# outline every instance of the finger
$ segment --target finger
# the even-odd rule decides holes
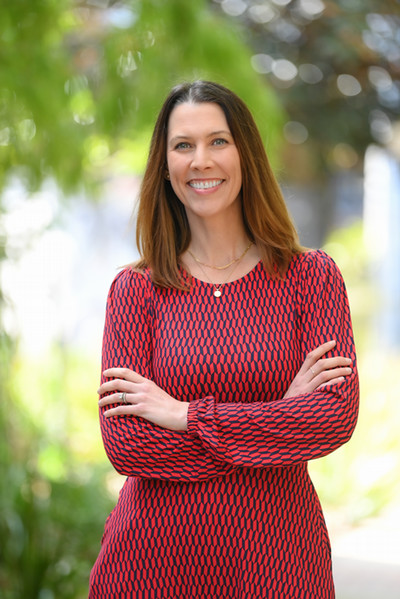
[[[113,379],[113,380],[102,383],[97,391],[99,395],[103,395],[106,393],[111,393],[116,391],[130,393],[134,393],[137,391],[137,387],[139,383],[133,383],[125,380],[119,379]]]
[[[123,405],[124,406],[119,406],[105,411],[103,415],[107,418],[114,416],[126,415],[127,416],[132,415],[136,416],[137,406],[135,405],[131,405],[127,406]]]
[[[327,382],[323,383],[317,387],[317,389],[322,388],[329,386],[330,386],[343,382],[345,379],[344,375],[333,379]]]
[[[113,380],[102,383],[97,391],[100,396],[106,393],[111,393],[115,391],[126,392],[130,392],[133,384],[125,380],[119,379],[113,379]]]
[[[314,365],[309,367],[311,371],[315,375],[323,371],[329,370],[340,367],[346,367],[351,366],[352,362],[351,358],[346,357],[342,356],[337,356],[330,358],[322,358],[317,361]]]
[[[305,372],[309,370],[321,357],[329,351],[333,349],[336,344],[336,340],[331,340],[319,346],[310,352],[308,354],[305,359],[303,364],[299,372]]]
[[[116,393],[113,393],[100,398],[98,402],[99,407],[103,407],[107,405],[114,404],[119,404],[126,405],[134,403],[135,394],[129,394],[125,392],[120,392]]]
[[[352,369],[348,367],[344,367],[342,368],[337,368],[329,370],[324,371],[319,374],[315,377],[313,382],[317,386],[327,383],[339,377],[344,377],[348,376],[352,373]]]
[[[112,367],[103,371],[103,375],[108,378],[114,378],[123,379],[127,381],[136,382],[143,382],[147,380],[139,374],[131,369],[125,368]]]

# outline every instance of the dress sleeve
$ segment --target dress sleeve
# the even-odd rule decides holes
[[[234,471],[235,467],[222,461],[205,450],[200,440],[189,436],[187,432],[166,430],[141,418],[133,416],[104,417],[104,411],[108,408],[101,408],[100,413],[100,423],[103,441],[108,458],[119,473],[124,475],[185,481],[208,479]],[[116,276],[108,295],[103,339],[102,370],[113,367],[123,367],[132,369],[147,378],[152,379],[151,355],[152,351],[150,306],[148,286],[145,276],[126,268]]]
[[[336,339],[337,343],[330,355],[340,355],[352,358],[352,373],[341,383],[316,390],[312,393],[268,402],[242,403],[217,403],[212,396],[190,402],[188,417],[188,432],[194,437],[200,438],[205,448],[214,456],[235,465],[261,467],[288,465],[324,456],[335,450],[350,439],[357,420],[359,392],[355,350],[347,295],[341,274],[332,259],[321,251],[312,251],[300,257],[300,269],[296,282],[297,287],[301,357],[303,362],[308,353],[326,341]]]

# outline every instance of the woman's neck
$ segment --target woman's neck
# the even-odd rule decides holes
[[[197,226],[191,228],[191,242],[189,248],[190,251],[197,259],[212,265],[217,266],[227,263],[241,255],[250,242],[249,238],[242,222],[203,222]]]
[[[260,259],[258,248],[249,238],[245,229],[242,219],[237,220],[233,218],[229,220],[225,218],[206,222],[202,221],[198,226],[191,226],[191,242],[188,248],[180,257],[183,266],[192,276],[205,282],[213,284],[217,293],[221,294],[223,286],[227,283],[242,277],[255,267]]]

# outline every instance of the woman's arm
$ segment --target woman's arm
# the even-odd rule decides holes
[[[109,406],[104,407],[100,402],[100,423],[104,446],[108,457],[118,473],[128,476],[137,476],[185,481],[208,479],[234,471],[234,467],[215,457],[203,447],[200,439],[191,437],[184,431],[167,430],[142,418],[130,415],[120,416],[116,418],[106,418],[104,414]],[[146,279],[141,275],[130,270],[124,270],[116,277],[112,285],[108,296],[103,341],[102,364],[102,384],[109,379],[103,374],[108,368],[116,367],[128,369],[151,381],[152,377],[151,366],[152,340],[149,296]],[[182,402],[178,402],[180,407],[187,408]]]
[[[348,301],[342,276],[333,261],[324,252],[309,252],[302,258],[298,290],[300,311],[301,347],[304,361],[319,346],[332,339],[336,340],[334,351],[327,353],[328,357],[338,355],[352,358],[352,372],[334,383],[295,395],[289,392],[280,400],[267,403],[231,404],[216,403],[213,396],[197,400],[189,404],[188,421],[188,431],[191,436],[201,439],[204,446],[214,457],[236,465],[261,467],[286,465],[324,456],[348,441],[352,434],[357,420],[359,391],[355,351]],[[308,378],[321,383],[318,366],[313,376]],[[307,375],[307,369],[303,366],[303,377]],[[306,388],[303,383],[299,388]]]
[[[189,404],[175,399],[151,380],[147,379],[136,372],[126,368],[110,368],[102,373],[108,380],[103,382],[98,390],[100,396],[99,407],[108,407],[104,414],[106,418],[124,415],[131,415],[141,417],[163,428],[179,431],[187,431],[187,417]],[[328,358],[322,357],[335,348],[336,341],[330,341],[323,344],[308,354],[304,362],[286,392],[284,398],[292,397],[312,392],[316,389],[321,389],[327,385],[341,382],[353,371],[350,367],[351,359],[339,356]]]

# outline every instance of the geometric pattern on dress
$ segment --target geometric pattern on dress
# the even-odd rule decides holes
[[[214,286],[193,278],[190,292],[155,287],[147,270],[142,275],[126,268],[117,275],[108,294],[101,369],[117,366],[130,368],[153,380],[173,397],[189,403],[188,431],[170,431],[131,415],[105,419],[100,409],[100,424],[105,450],[116,471],[127,477],[117,504],[106,522],[100,553],[91,574],[89,599],[122,598],[203,598],[334,599],[329,540],[321,507],[307,470],[307,461],[329,454],[351,438],[357,419],[359,394],[355,352],[348,301],[343,279],[333,260],[319,249],[293,257],[284,281],[270,278],[260,263],[242,279],[223,285],[221,298],[213,297]],[[351,356],[353,372],[342,383],[286,400],[282,398],[310,350],[333,338],[338,342],[330,355]]]

